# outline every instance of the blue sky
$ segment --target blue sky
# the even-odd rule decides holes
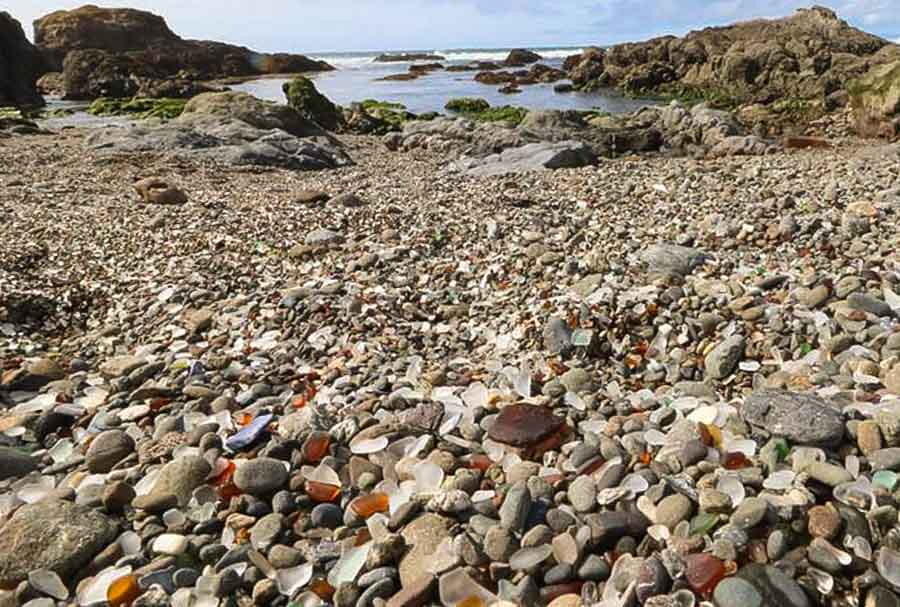
[[[814,3],[791,0],[565,0],[191,0],[91,0],[101,6],[130,6],[153,11],[165,16],[173,30],[185,37],[228,41],[267,51],[339,51],[385,49],[439,49],[474,47],[541,46],[600,44],[643,39],[666,33],[680,34],[707,25],[725,24],[745,18],[788,15],[796,8]],[[893,40],[900,39],[900,0],[819,0],[818,4],[829,6],[854,25]],[[80,6],[85,0],[5,0],[2,7],[23,22],[30,36],[32,20],[53,10]]]

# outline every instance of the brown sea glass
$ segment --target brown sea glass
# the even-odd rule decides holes
[[[330,435],[325,432],[313,432],[303,444],[302,451],[304,462],[309,463],[318,463],[328,454],[331,443]]]
[[[703,553],[688,555],[685,559],[685,578],[692,589],[699,594],[706,596],[710,596],[716,586],[726,575],[727,571],[724,562],[708,554]]]
[[[381,513],[389,511],[389,498],[386,494],[377,492],[365,496],[361,496],[352,501],[350,505],[354,512],[362,518],[366,519],[376,513]]]
[[[484,601],[480,597],[472,595],[468,597],[457,603],[457,607],[486,607]]]
[[[107,600],[110,607],[126,607],[132,604],[142,593],[136,576],[130,574],[114,580],[107,590]]]
[[[742,453],[737,452],[725,454],[723,465],[727,470],[736,470],[752,466],[752,462]]]
[[[304,486],[307,494],[314,501],[319,503],[332,502],[337,500],[341,493],[341,488],[333,485],[307,480]]]
[[[330,585],[323,577],[312,582],[309,589],[321,599],[326,602],[330,602],[335,592],[335,588]]]

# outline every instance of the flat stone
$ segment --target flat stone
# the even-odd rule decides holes
[[[869,465],[873,471],[884,470],[900,471],[900,447],[892,447],[872,452],[868,456]]]
[[[525,404],[508,405],[503,408],[488,431],[488,435],[492,440],[517,447],[524,447],[538,443],[559,431],[565,425],[565,420],[553,414],[551,410],[545,407]]]
[[[597,505],[596,499],[597,495],[596,485],[593,479],[588,476],[579,476],[576,480],[571,483],[568,489],[567,493],[570,504],[579,512],[588,512],[594,509]]]
[[[734,372],[739,362],[743,358],[746,346],[746,341],[743,336],[735,335],[726,339],[712,350],[707,356],[705,360],[705,365],[706,375],[708,379],[719,380],[726,378]]]
[[[829,401],[810,394],[765,389],[753,392],[744,402],[740,409],[740,415],[746,422],[775,436],[781,436],[796,444],[829,446],[839,443],[843,436],[845,428],[840,410]]]
[[[95,510],[68,502],[48,498],[19,508],[3,527],[0,536],[0,585],[10,587],[27,578],[29,572],[46,569],[54,572],[64,579],[68,579],[79,571],[116,538],[116,525],[108,518]]]
[[[686,275],[690,273],[704,262],[706,258],[705,254],[697,249],[666,243],[662,243],[647,247],[640,256],[641,261],[646,265],[649,273],[664,274]]]
[[[387,601],[386,607],[424,607],[432,602],[437,588],[437,579],[434,575],[428,574],[410,582],[404,582],[401,590]]]
[[[410,549],[400,562],[399,569],[401,583],[404,588],[418,581],[431,575],[428,571],[429,559],[437,549],[439,544],[450,535],[450,530],[455,521],[436,514],[427,513],[417,518],[406,526],[401,534]]]

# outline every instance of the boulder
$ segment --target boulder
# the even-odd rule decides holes
[[[900,60],[873,67],[865,76],[850,87],[850,99],[857,130],[862,136],[882,136],[893,137],[900,134]]]
[[[267,166],[298,170],[320,170],[353,164],[341,143],[301,117],[292,108],[264,102],[242,93],[217,93],[200,96],[189,102],[180,118],[161,125],[104,128],[91,133],[85,142],[88,148],[102,154],[135,153],[163,153],[175,158],[198,158],[229,166]],[[162,193],[169,188],[157,188]],[[179,201],[168,199],[170,203]]]
[[[574,84],[585,91],[614,86],[633,94],[652,94],[667,93],[682,97],[710,99],[728,105],[759,103],[768,105],[787,100],[814,100],[824,104],[826,97],[833,99],[836,92],[845,91],[851,82],[867,71],[872,63],[883,63],[886,57],[879,51],[892,45],[885,40],[852,27],[827,8],[815,7],[797,11],[794,15],[779,19],[757,19],[723,27],[714,27],[692,32],[683,37],[663,36],[643,42],[614,45],[605,50],[587,49],[580,57],[566,60],[567,71]]]
[[[597,157],[586,144],[575,141],[563,141],[561,142],[541,142],[528,144],[521,147],[508,149],[496,154],[481,158],[462,159],[455,164],[456,168],[471,176],[489,176],[522,173],[537,170],[549,170],[565,168],[578,168],[596,163]]]
[[[260,53],[246,48],[218,42],[186,40],[171,31],[162,18],[149,12],[132,9],[109,9],[89,5],[76,9],[51,13],[35,22],[35,42],[45,59],[48,71],[61,71],[65,73],[66,96],[71,99],[90,99],[100,96],[130,96],[135,94],[141,80],[162,81],[173,79],[200,81],[222,78],[254,76],[266,74],[333,70],[330,65],[301,55]]]
[[[322,135],[322,130],[292,107],[261,100],[247,93],[230,91],[202,94],[189,100],[179,121],[188,123],[201,116],[238,120],[258,129],[280,129],[294,136],[303,137]]]
[[[539,54],[525,49],[512,49],[503,63],[506,65],[512,67],[518,67],[528,65],[539,61],[543,58]]]
[[[64,579],[76,574],[100,552],[116,539],[117,531],[116,525],[104,515],[93,509],[66,501],[47,499],[22,506],[0,530],[0,587],[13,587],[28,576],[29,572],[41,569],[51,570]]]
[[[27,39],[20,23],[5,12],[0,12],[0,106],[42,106],[44,102],[37,90],[36,83],[42,71],[42,60],[39,52]]]
[[[303,117],[330,131],[336,131],[341,127],[344,121],[343,114],[340,108],[334,104],[317,90],[314,84],[310,79],[303,76],[298,76],[283,85],[283,91],[287,99],[288,106],[293,108]]]

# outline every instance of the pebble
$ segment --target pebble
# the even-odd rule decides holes
[[[258,496],[264,496],[271,495],[287,483],[289,475],[287,468],[281,461],[270,458],[258,458],[249,461],[238,467],[234,474],[234,483],[238,489],[251,495]]]

